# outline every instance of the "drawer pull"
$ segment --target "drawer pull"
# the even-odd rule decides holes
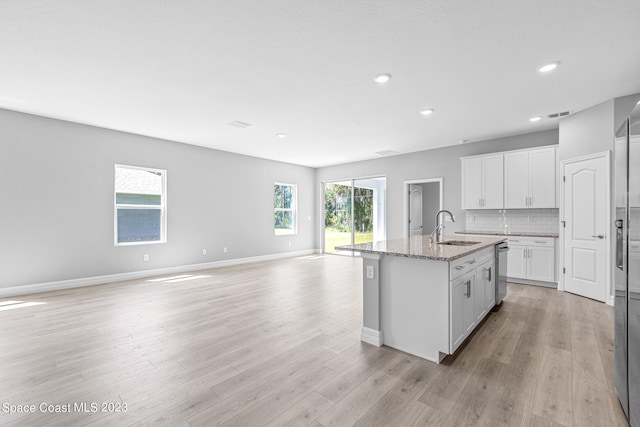
[[[464,269],[467,267],[464,265],[458,265],[460,266],[456,266],[455,269],[459,271],[460,270]]]

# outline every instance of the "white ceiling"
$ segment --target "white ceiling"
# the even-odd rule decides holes
[[[451,1],[447,0],[233,0],[222,1],[170,0],[4,0],[0,2],[0,107],[140,134],[314,167],[378,157],[377,151],[392,150],[403,153],[473,141],[555,128],[559,122],[547,118],[530,124],[529,117],[568,110],[577,111],[615,97],[640,92],[640,0]],[[558,59],[562,66],[548,75],[537,74],[536,67]],[[383,86],[372,81],[374,75],[383,71],[394,76]],[[236,120],[253,124],[241,130],[227,124]],[[423,108],[435,108],[435,113],[426,118],[418,113]],[[275,135],[281,131],[289,135],[282,140]]]

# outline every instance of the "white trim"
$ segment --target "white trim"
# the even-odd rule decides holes
[[[363,326],[361,333],[361,341],[365,342],[369,344],[374,345],[379,347],[383,345],[384,341],[383,336],[383,331],[377,331],[373,329]]]
[[[114,212],[114,246],[132,246],[150,244],[163,244],[168,242],[167,233],[167,170],[147,167],[120,164],[116,163],[114,166],[114,188],[113,192]],[[159,173],[162,179],[162,184],[161,205],[139,205],[117,204],[117,191],[115,187],[116,177],[118,168],[125,169],[148,171]],[[155,209],[160,210],[161,216],[161,235],[159,241],[123,242],[118,242],[118,209]]]
[[[116,282],[132,280],[168,274],[181,273],[185,272],[203,270],[228,266],[273,260],[308,255],[322,252],[318,249],[309,249],[300,251],[288,252],[266,255],[234,259],[197,264],[179,266],[156,269],[81,278],[27,285],[0,288],[0,298],[69,289],[81,287],[106,284]]]
[[[611,286],[612,282],[611,255],[611,248],[613,236],[611,228],[611,177],[612,170],[611,159],[611,150],[603,151],[561,161],[560,166],[561,176],[565,177],[565,166],[569,164],[596,159],[604,157],[607,161],[607,172],[605,178],[605,225],[610,228],[606,229],[608,243],[605,247],[605,302],[609,305],[613,305],[613,299]],[[559,227],[559,250],[560,250],[558,274],[558,290],[565,291],[564,274],[562,272],[565,267],[564,250],[566,236],[564,227]],[[561,198],[559,208],[559,215],[560,221],[566,220],[564,216],[565,192],[565,182],[562,180]]]
[[[371,180],[384,178],[385,182],[385,198],[384,202],[385,220],[385,240],[387,235],[388,200],[387,185],[387,175],[373,175],[363,177],[334,180],[326,180],[320,181],[320,188],[319,192],[320,202],[319,207],[320,211],[319,216],[321,220],[319,224],[320,228],[321,248],[321,253],[325,253],[325,246],[326,238],[325,233],[326,229],[325,224],[325,188],[327,184],[338,184],[348,182],[351,187],[351,199],[352,203],[351,218],[351,244],[353,244],[354,212],[354,206],[353,202],[355,182],[361,180]],[[355,257],[355,252],[351,254]]]
[[[404,180],[404,216],[403,214],[404,221],[404,236],[408,237],[410,232],[409,227],[409,222],[408,222],[410,214],[409,207],[409,187],[411,184],[432,183],[434,182],[439,183],[439,210],[443,209],[443,177],[437,178],[422,179],[408,180]]]
[[[278,237],[283,236],[287,236],[298,235],[298,185],[289,183],[280,182],[276,181],[273,186],[285,186],[293,188],[293,207],[288,209],[286,208],[274,208],[274,213],[278,211],[285,212],[293,212],[293,228],[289,230],[285,229],[280,229],[286,231],[278,233],[274,222],[274,236]],[[274,189],[274,202],[275,200],[275,187]]]

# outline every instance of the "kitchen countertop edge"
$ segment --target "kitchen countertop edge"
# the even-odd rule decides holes
[[[368,245],[385,243],[406,246],[407,239],[400,239],[388,241],[339,246],[335,249],[371,254],[384,255],[446,262],[455,260],[488,247],[494,246],[507,240],[507,237],[500,236],[496,238],[484,237],[487,240],[471,246],[452,246],[448,245],[444,249],[442,244],[439,249],[448,252],[448,254],[433,254],[425,253],[425,249],[420,248],[423,253],[412,253],[405,250],[401,251],[392,249],[375,249],[366,246]],[[431,252],[436,251],[437,244],[428,245],[426,251]],[[444,240],[458,240],[450,237]],[[421,236],[423,240],[429,236]],[[474,239],[465,238],[471,241]]]

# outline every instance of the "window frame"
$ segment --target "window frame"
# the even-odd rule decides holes
[[[114,217],[114,246],[134,246],[141,245],[162,244],[167,243],[167,170],[148,167],[119,164],[114,164],[113,189]],[[159,173],[162,178],[162,192],[160,200],[160,205],[122,204],[117,204],[116,178],[117,168],[148,171],[155,173]],[[147,210],[151,209],[160,210],[160,219],[161,225],[160,236],[160,240],[154,241],[118,242],[118,209],[134,209]]]
[[[278,232],[278,230],[288,230],[286,229],[280,229],[276,228],[275,219],[273,224],[274,230],[274,236],[290,236],[298,234],[298,188],[297,184],[286,183],[282,182],[274,182],[273,187],[273,201],[275,202],[276,193],[275,192],[275,186],[286,186],[292,188],[292,208],[276,208],[274,205],[273,211],[274,215],[278,212],[292,212],[292,222],[293,222],[291,230],[284,232]]]

